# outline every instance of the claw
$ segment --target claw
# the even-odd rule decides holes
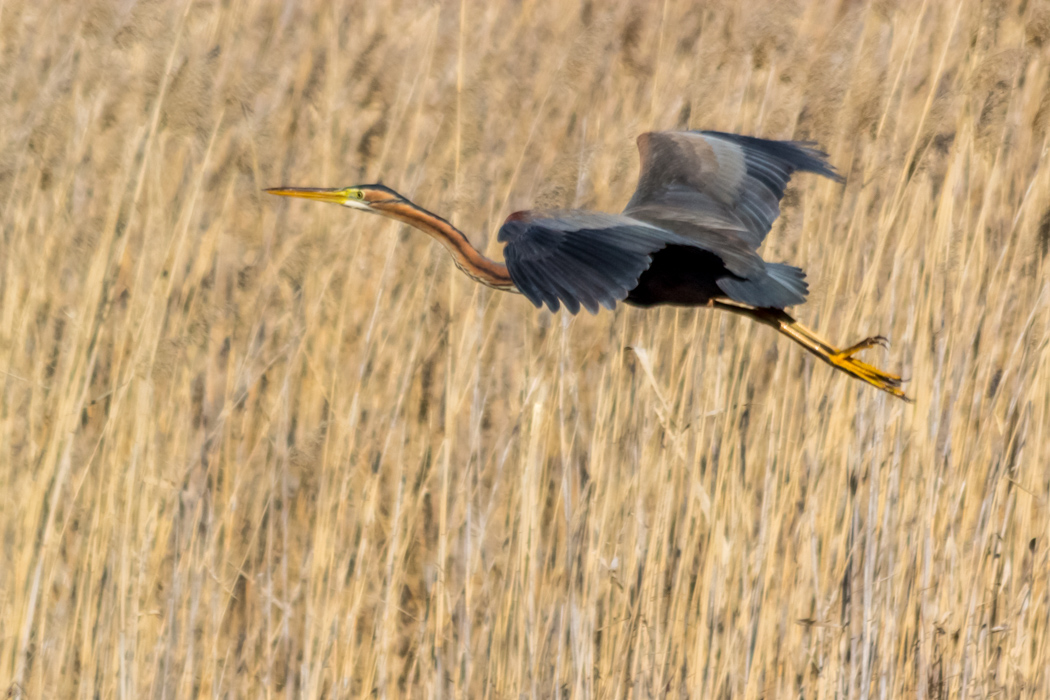
[[[851,357],[859,351],[873,347],[880,346],[885,348],[889,348],[889,342],[886,337],[880,335],[866,338],[834,354],[837,358],[843,359]]]

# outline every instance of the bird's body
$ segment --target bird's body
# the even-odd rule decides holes
[[[644,309],[663,304],[682,306],[697,306],[704,305],[724,294],[715,281],[729,274],[720,258],[713,253],[691,246],[671,245],[653,254],[651,267],[642,274],[636,286],[629,292],[625,302]]]
[[[773,327],[836,368],[904,399],[899,377],[882,372],[854,358],[857,351],[886,341],[881,337],[869,338],[841,351],[795,322],[783,309],[804,302],[808,290],[802,270],[789,264],[765,262],[757,251],[777,216],[785,185],[795,171],[808,171],[841,181],[824,154],[803,143],[767,140],[716,132],[650,132],[638,137],[641,171],[636,191],[621,214],[580,211],[524,211],[511,214],[499,230],[498,239],[505,244],[503,264],[485,257],[448,221],[414,204],[383,185],[366,185],[343,189],[275,188],[270,193],[334,202],[397,219],[428,233],[448,248],[456,265],[476,281],[499,290],[520,292],[534,304],[556,311],[563,305],[574,315],[582,307],[595,314],[601,306],[612,309],[618,301],[642,307],[661,305],[710,306],[741,314]]]

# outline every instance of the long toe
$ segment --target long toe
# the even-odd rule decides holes
[[[871,376],[877,380],[895,386],[900,386],[902,382],[901,377],[878,369],[872,366],[853,358],[849,358],[845,360],[855,368]]]
[[[843,357],[841,353],[837,353],[828,358],[831,364],[851,375],[879,389],[905,400],[910,401],[901,388],[902,381],[900,377],[887,373],[851,357]]]
[[[841,358],[848,358],[861,351],[870,348],[878,346],[889,348],[889,340],[884,336],[880,335],[866,338],[842,350],[838,351],[835,355]]]
[[[881,379],[899,385],[902,381],[901,377],[878,369],[873,366],[851,357],[847,357],[844,361],[849,363],[853,366]]]

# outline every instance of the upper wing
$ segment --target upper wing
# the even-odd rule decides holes
[[[839,181],[843,181],[826,159],[826,154],[801,142],[775,141],[711,131],[696,132],[649,132],[638,137],[641,166],[638,187],[623,213],[660,225],[666,220],[681,222],[673,230],[708,245],[714,252],[722,254],[724,244],[710,240],[713,231],[726,238],[736,238],[752,251],[758,248],[780,211],[779,201],[792,174],[797,171],[814,172]]]
[[[640,276],[651,265],[651,254],[672,243],[688,245],[693,243],[670,232],[626,216],[574,211],[559,212],[518,212],[509,217],[498,232],[498,240],[505,243],[504,256],[511,278],[520,291],[538,308],[545,302],[551,311],[557,311],[561,302],[574,315],[582,306],[593,314],[602,306],[611,309],[637,285]]]

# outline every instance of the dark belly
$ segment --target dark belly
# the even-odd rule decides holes
[[[663,304],[685,306],[705,305],[709,300],[727,297],[715,283],[719,278],[733,276],[725,267],[721,259],[715,254],[690,246],[676,246],[672,245],[653,254],[651,267],[642,274],[636,287],[630,291],[625,302],[636,306],[647,307]]]

